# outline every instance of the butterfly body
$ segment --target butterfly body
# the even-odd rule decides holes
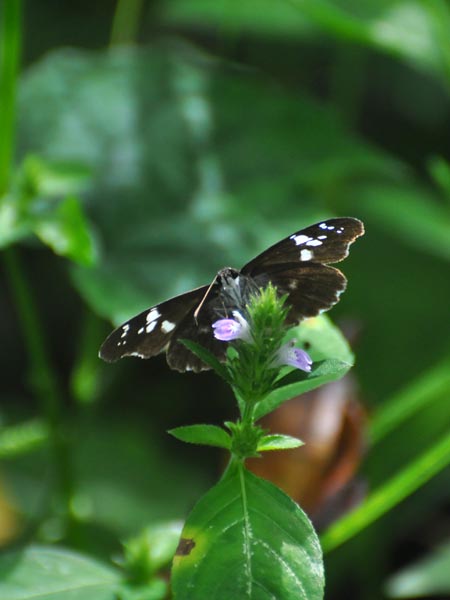
[[[290,307],[288,322],[293,324],[331,308],[338,300],[346,285],[346,279],[342,272],[328,264],[341,261],[348,255],[348,248],[353,241],[364,233],[363,223],[355,218],[335,218],[318,223],[293,234],[267,249],[239,270],[229,267],[221,269],[210,284],[195,289],[170,299],[146,310],[117,328],[105,341],[100,350],[100,357],[110,362],[126,356],[136,356],[147,359],[166,350],[169,367],[181,371],[199,371],[207,367],[181,343],[181,339],[191,339],[206,347],[221,360],[225,358],[226,344],[214,338],[211,324],[221,318],[231,317],[233,310],[244,311],[250,295],[265,287],[270,282],[276,287],[279,294],[288,296],[287,303]]]

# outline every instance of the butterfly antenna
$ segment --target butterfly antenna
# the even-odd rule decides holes
[[[218,277],[218,274],[217,274],[206,291],[201,301],[197,307],[193,315],[196,323],[197,325],[197,318],[201,309],[211,290],[213,286],[216,282]]]

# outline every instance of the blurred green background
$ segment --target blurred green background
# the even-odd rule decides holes
[[[67,2],[36,0],[24,2],[20,77],[18,81],[14,167],[0,214],[0,246],[5,249],[4,274],[0,282],[0,310],[2,382],[0,455],[3,459],[0,482],[12,511],[4,531],[18,521],[31,538],[58,542],[105,557],[118,549],[118,541],[157,519],[182,518],[220,473],[221,456],[172,441],[164,430],[191,422],[220,422],[236,415],[228,390],[210,373],[194,376],[170,372],[163,357],[104,366],[97,358],[98,347],[112,326],[157,302],[206,282],[224,265],[238,267],[277,240],[309,224],[332,215],[362,218],[367,230],[342,266],[350,284],[331,318],[357,329],[355,378],[374,428],[368,435],[368,450],[361,472],[370,493],[412,462],[450,430],[449,332],[450,276],[450,9],[447,1],[395,0],[175,0],[114,2],[110,0]],[[450,474],[447,468],[376,523],[326,557],[327,598],[384,598],[387,578],[449,539]],[[54,420],[64,433],[63,451],[56,462],[46,435]],[[60,514],[64,498],[70,505],[70,524]]]

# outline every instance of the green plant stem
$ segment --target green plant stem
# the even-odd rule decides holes
[[[450,432],[422,455],[365,500],[358,508],[335,523],[321,536],[322,547],[324,552],[328,552],[343,544],[394,507],[433,477],[450,463]]]
[[[17,251],[12,248],[3,251],[3,259],[5,270],[16,308],[30,364],[32,386],[40,405],[40,410],[46,421],[48,429],[56,483],[58,487],[60,508],[63,514],[68,515],[69,511],[69,503],[72,496],[73,482],[69,449],[61,428],[61,412],[63,401],[63,396],[57,381],[57,377],[50,360],[32,290],[27,281]]]
[[[134,42],[137,36],[139,25],[139,19],[141,15],[143,3],[143,0],[118,0],[114,14],[110,40],[110,45],[113,46],[123,44],[129,44]]]
[[[0,109],[0,197],[4,195],[9,187],[14,147],[15,103],[18,67],[20,58],[21,36],[21,0],[5,0],[0,6]]]

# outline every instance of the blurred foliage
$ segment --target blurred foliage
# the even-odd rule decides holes
[[[372,414],[367,457],[362,472],[370,494],[359,513],[366,522],[381,509],[376,500],[391,492],[385,511],[431,476],[427,456],[448,463],[449,384],[448,380],[450,280],[447,275],[450,255],[450,9],[447,2],[411,0],[245,0],[167,0],[119,3],[122,18],[111,0],[63,4],[42,0],[25,3],[23,74],[19,83],[15,166],[0,205],[0,247],[19,246],[28,283],[19,302],[8,265],[20,265],[4,256],[9,288],[1,283],[3,383],[0,444],[2,474],[24,526],[46,543],[62,540],[83,552],[105,556],[118,549],[117,536],[129,537],[160,519],[183,518],[216,473],[217,457],[208,467],[194,464],[200,454],[178,453],[155,432],[210,415],[219,422],[227,400],[220,385],[207,375],[191,380],[167,372],[163,361],[104,369],[95,358],[104,331],[98,316],[117,323],[163,298],[209,281],[217,269],[229,264],[238,267],[276,240],[314,221],[336,214],[363,218],[367,233],[343,265],[350,286],[332,315],[358,325],[356,376]],[[449,468],[327,558],[327,593],[332,597],[377,599],[387,574],[402,568],[442,541],[442,511],[449,498]],[[117,592],[119,578],[123,600],[144,598],[138,584],[124,583],[123,575],[85,557],[46,547],[47,560],[37,563],[35,546],[22,553],[5,555],[0,571],[5,586],[26,572],[31,586],[45,579],[45,565],[66,565],[69,585],[78,586],[77,571],[89,582],[106,581],[105,600]],[[388,585],[390,595],[443,593],[444,588],[431,585],[445,578],[445,551],[411,566]],[[49,351],[28,377],[16,325],[15,309],[26,337],[46,337]],[[15,110],[10,101],[2,103],[0,148],[2,184],[9,166],[9,134]],[[54,391],[47,378],[59,379],[58,408],[52,415],[61,432],[45,416],[45,402],[36,407],[29,391]],[[64,264],[40,250],[36,238],[68,261],[75,292],[67,284]],[[41,324],[23,318],[24,295],[41,309]],[[137,36],[141,44],[105,49],[113,22],[114,42]],[[60,514],[61,477],[74,480],[66,488],[70,515]],[[163,598],[167,587],[155,578],[145,598]],[[140,563],[145,533],[127,549]],[[13,36],[2,36],[2,62],[11,47],[18,56]],[[12,77],[0,86],[1,96],[14,86]],[[36,387],[36,369],[40,364],[42,381]]]
[[[448,542],[437,549],[421,560],[400,572],[389,579],[387,585],[387,595],[392,598],[400,598],[423,597],[434,595],[450,595],[450,543]]]
[[[213,24],[221,28],[243,29],[272,35],[301,35],[307,37],[325,33],[336,38],[373,47],[411,62],[427,71],[442,76],[444,80],[450,79],[450,44],[447,33],[450,27],[450,9],[444,0],[428,3],[412,0],[284,0],[276,3],[266,0],[248,0],[239,4],[232,0],[212,3],[207,0],[169,0],[163,4],[169,20],[207,25]]]

